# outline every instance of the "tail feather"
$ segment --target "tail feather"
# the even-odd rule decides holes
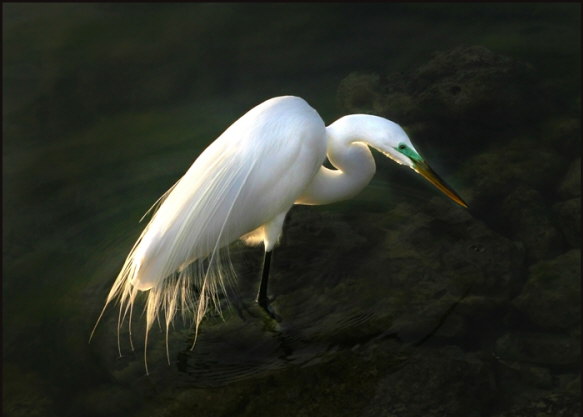
[[[174,236],[173,240],[166,240],[161,244],[171,246],[164,265],[182,265],[163,279],[158,279],[147,292],[145,309],[146,317],[144,360],[147,374],[147,352],[148,336],[155,320],[161,320],[160,313],[164,314],[163,320],[165,328],[166,354],[169,363],[168,332],[179,309],[184,321],[190,318],[194,327],[193,349],[198,337],[200,323],[211,306],[222,317],[221,302],[221,295],[226,294],[228,285],[236,275],[231,263],[228,248],[223,237],[228,230],[229,221],[240,194],[256,163],[239,168],[237,172],[225,175],[217,175],[202,192],[199,200],[193,203]],[[164,206],[168,202],[172,203],[172,192],[179,190],[182,178],[149,210],[155,210],[152,218],[136,242],[126,260],[108,295],[103,309],[91,334],[91,338],[107,306],[116,299],[119,304],[117,329],[118,335],[118,348],[121,356],[121,346],[119,335],[124,322],[129,317],[131,346],[131,320],[134,304],[139,291],[134,282],[139,282],[144,254],[149,253],[141,245],[157,243],[150,233],[159,229],[159,216],[168,211]],[[178,258],[186,246],[192,244],[192,240],[204,235],[202,229],[191,231],[185,227],[200,215],[203,223],[205,217],[217,212],[219,207],[224,207],[230,203],[210,252],[207,256],[197,258],[194,262]],[[193,287],[198,288],[197,294]]]

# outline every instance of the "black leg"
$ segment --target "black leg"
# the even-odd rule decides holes
[[[265,253],[263,267],[262,276],[259,291],[256,300],[262,308],[263,307],[267,312],[269,301],[267,297],[267,292],[269,275],[271,256],[271,251]]]
[[[262,275],[260,286],[256,301],[271,317],[277,321],[281,320],[279,316],[275,313],[269,303],[269,300],[267,295],[269,275],[270,268],[271,256],[272,252],[265,252]]]

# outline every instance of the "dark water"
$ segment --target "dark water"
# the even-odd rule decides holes
[[[7,4],[3,6],[3,138],[3,414],[7,416],[236,416],[240,415],[453,416],[575,416],[580,412],[580,5],[574,4],[413,5],[197,4],[77,4],[63,5]],[[273,304],[284,320],[276,325],[256,311],[228,310],[222,319],[211,315],[203,323],[195,350],[189,351],[193,331],[178,322],[170,338],[171,366],[167,366],[163,331],[153,330],[148,352],[151,376],[145,376],[141,328],[137,327],[133,353],[125,329],[121,335],[122,358],[117,353],[116,308],[109,309],[91,344],[86,343],[108,290],[142,227],[137,220],[184,172],[204,147],[245,111],[267,98],[287,93],[304,97],[329,123],[346,113],[370,112],[401,123],[430,163],[470,204],[469,212],[453,204],[422,180],[376,155],[378,175],[355,200],[324,207],[294,207],[287,219],[284,236],[272,262]],[[253,299],[261,267],[261,251],[234,244],[232,252],[240,283],[236,290],[241,301]]]

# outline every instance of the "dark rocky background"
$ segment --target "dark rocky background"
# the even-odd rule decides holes
[[[572,417],[580,415],[581,222],[580,95],[580,4],[267,4],[11,4],[3,4],[3,416],[389,416]],[[252,314],[239,315],[236,310],[205,320],[194,352],[187,349],[193,332],[178,324],[171,338],[172,367],[166,364],[163,334],[154,332],[149,350],[151,377],[144,376],[142,344],[132,353],[122,333],[122,358],[118,358],[114,308],[107,312],[91,345],[86,342],[109,287],[140,230],[139,217],[184,172],[203,148],[245,111],[269,97],[286,94],[302,95],[329,123],[346,113],[365,112],[384,116],[401,124],[428,161],[471,205],[465,211],[409,172],[378,156],[375,180],[355,200],[324,207],[297,207],[291,211],[272,265],[274,305],[284,320],[277,325]],[[238,293],[242,300],[254,297],[262,252],[233,245],[233,257],[240,279]]]

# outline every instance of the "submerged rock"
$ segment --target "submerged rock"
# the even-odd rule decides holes
[[[558,195],[565,200],[553,204],[553,212],[556,217],[556,222],[569,246],[574,247],[581,247],[581,159],[579,158],[572,163],[567,172],[561,181],[558,188]]]
[[[545,92],[537,80],[535,71],[530,65],[495,53],[481,46],[467,46],[436,53],[431,60],[410,74],[392,74],[381,76],[377,74],[353,73],[343,80],[338,92],[339,103],[346,112],[357,112],[367,109],[414,129],[418,136],[431,136],[437,140],[464,147],[471,146],[475,148],[479,141],[496,139],[504,131],[537,119],[543,110]]]
[[[579,343],[572,337],[559,334],[535,333],[509,333],[496,340],[495,352],[502,360],[536,364],[544,366],[572,366],[578,364],[581,358]]]
[[[533,68],[527,64],[505,56],[499,55],[481,46],[458,47],[449,51],[436,53],[432,60],[418,69],[411,84],[411,90],[417,97],[422,111],[435,119],[456,118],[469,124],[478,123],[481,127],[494,128],[507,127],[508,123],[517,125],[533,119],[540,110],[540,86],[537,92],[537,84]]]
[[[556,221],[567,243],[572,247],[581,247],[581,197],[576,197],[568,200],[559,202],[553,205],[553,212],[556,217]]]
[[[498,203],[518,186],[527,186],[540,192],[555,192],[562,173],[564,169],[561,157],[553,149],[533,145],[529,140],[520,138],[508,141],[502,145],[493,147],[468,159],[460,173],[471,186],[471,191],[476,203],[481,204],[487,204],[491,199]]]
[[[5,363],[3,370],[3,378],[12,382],[6,385],[6,390],[3,390],[3,406],[2,404],[3,415],[7,417],[52,417],[58,415],[55,411],[55,402],[50,389],[46,382],[36,373]]]
[[[558,192],[559,196],[566,199],[569,198],[577,197],[581,195],[581,158],[578,158],[571,164],[567,172],[560,183],[558,188]]]
[[[580,250],[574,249],[551,260],[539,262],[530,268],[528,279],[520,295],[513,300],[513,305],[535,325],[539,328],[553,330],[572,331],[580,326],[581,312],[580,298],[581,286],[581,255]]]
[[[354,113],[374,113],[379,104],[381,98],[380,79],[379,74],[359,72],[355,72],[350,74],[342,80],[338,88],[337,96],[341,107],[348,109]]]
[[[378,258],[378,269],[384,271],[385,279],[389,284],[386,309],[394,319],[387,333],[396,334],[400,340],[410,343],[418,343],[430,336],[438,339],[460,341],[480,331],[474,324],[482,321],[487,322],[498,317],[508,306],[512,296],[523,284],[522,266],[524,253],[520,246],[489,229],[486,225],[475,219],[464,209],[453,208],[448,202],[436,196],[426,207],[414,207],[407,204],[400,204],[385,215],[385,241],[369,257]],[[405,216],[408,220],[401,222],[395,220]],[[381,225],[383,220],[379,219],[371,222]]]
[[[543,198],[539,192],[527,186],[518,185],[513,192],[503,199],[500,210],[500,214],[508,225],[508,230],[513,238],[522,242],[525,246],[528,258],[534,261],[550,258],[559,254],[563,249],[563,240],[561,234],[554,225],[552,211],[547,207]]]
[[[547,146],[551,147],[569,158],[581,155],[581,121],[579,115],[571,116],[562,114],[558,117],[555,117],[542,121],[542,126],[540,129],[540,135],[542,143]]]
[[[507,237],[523,244],[526,250],[528,259],[532,261],[551,258],[564,251],[568,242],[556,212],[547,197],[556,193],[564,169],[561,157],[553,149],[533,146],[526,139],[516,139],[503,146],[496,146],[469,159],[460,172],[466,183],[471,185],[469,198],[473,212],[493,229]],[[574,224],[570,221],[575,214],[576,209],[571,212],[565,210],[563,217],[568,224]]]
[[[496,387],[486,364],[478,358],[453,347],[447,347],[436,351],[426,351],[412,357],[403,368],[382,378],[377,384],[375,394],[361,416],[366,417],[410,417],[425,416],[429,417],[446,416],[482,416],[495,396]]]
[[[532,396],[526,405],[514,407],[510,411],[506,411],[498,414],[494,417],[574,417],[580,415],[581,405],[580,396],[576,394],[558,393],[551,393],[551,394]]]

